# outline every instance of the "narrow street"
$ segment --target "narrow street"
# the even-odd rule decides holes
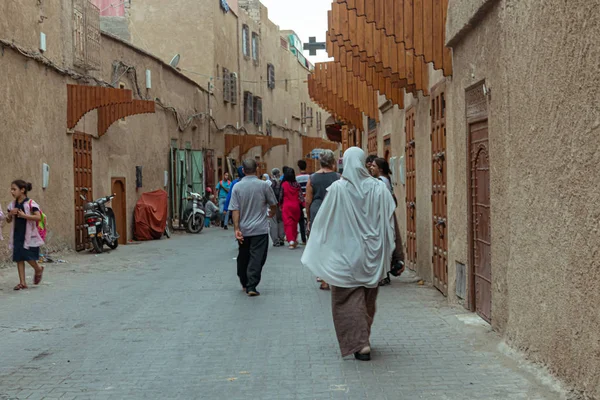
[[[211,228],[197,236],[179,234],[170,240],[125,246],[99,256],[88,254],[73,255],[68,264],[48,264],[43,284],[26,291],[12,292],[16,270],[0,270],[0,399],[172,399],[505,399],[562,399],[565,395],[539,383],[537,368],[524,367],[518,358],[501,355],[499,338],[464,309],[447,307],[445,299],[434,289],[397,281],[381,290],[372,340],[374,351],[371,363],[340,358],[332,323],[328,292],[319,291],[314,278],[299,263],[301,250],[292,252],[285,248],[271,248],[260,288],[262,296],[250,299],[240,290],[235,273],[235,245],[229,232]]]

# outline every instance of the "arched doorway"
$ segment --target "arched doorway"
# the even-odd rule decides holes
[[[112,193],[116,195],[112,202],[112,206],[115,216],[115,220],[119,237],[119,244],[127,244],[127,228],[126,197],[126,178],[112,178]]]

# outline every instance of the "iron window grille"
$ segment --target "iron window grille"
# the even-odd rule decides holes
[[[275,87],[275,68],[273,64],[268,64],[267,67],[268,89],[274,89]]]
[[[229,72],[227,68],[223,68],[223,98],[224,102],[231,102],[231,81]]]
[[[245,91],[244,94],[244,121],[247,122],[254,122],[254,108],[253,95],[251,92]]]
[[[258,62],[259,54],[259,40],[258,36],[259,35],[254,32],[252,34],[252,57],[254,62],[256,63]]]
[[[263,121],[262,116],[262,98],[258,97],[254,97],[254,121],[255,125],[259,126],[259,131],[263,130],[262,129],[262,125]]]
[[[242,30],[242,45],[243,53],[244,57],[249,57],[250,55],[250,42],[249,29],[248,25],[243,25]]]
[[[230,73],[230,100],[231,104],[237,104],[237,74],[235,73]]]

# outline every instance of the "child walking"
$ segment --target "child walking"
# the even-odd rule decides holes
[[[27,193],[32,190],[32,185],[22,180],[17,180],[12,182],[11,187],[11,194],[15,200],[9,205],[6,220],[9,223],[14,222],[10,237],[9,248],[13,250],[13,261],[17,263],[20,283],[13,290],[27,289],[25,270],[25,261],[35,270],[34,280],[33,283],[37,285],[41,282],[44,268],[38,265],[40,246],[44,244],[37,228],[37,224],[41,219],[41,215],[39,205],[34,201],[28,198]]]

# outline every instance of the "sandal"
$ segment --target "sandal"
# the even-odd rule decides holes
[[[24,285],[19,283],[19,284],[14,287],[15,292],[16,291],[26,289],[28,289],[27,285]]]
[[[37,285],[41,282],[43,276],[44,268],[45,267],[41,267],[40,266],[41,270],[39,273],[35,273],[34,278],[34,284]]]

